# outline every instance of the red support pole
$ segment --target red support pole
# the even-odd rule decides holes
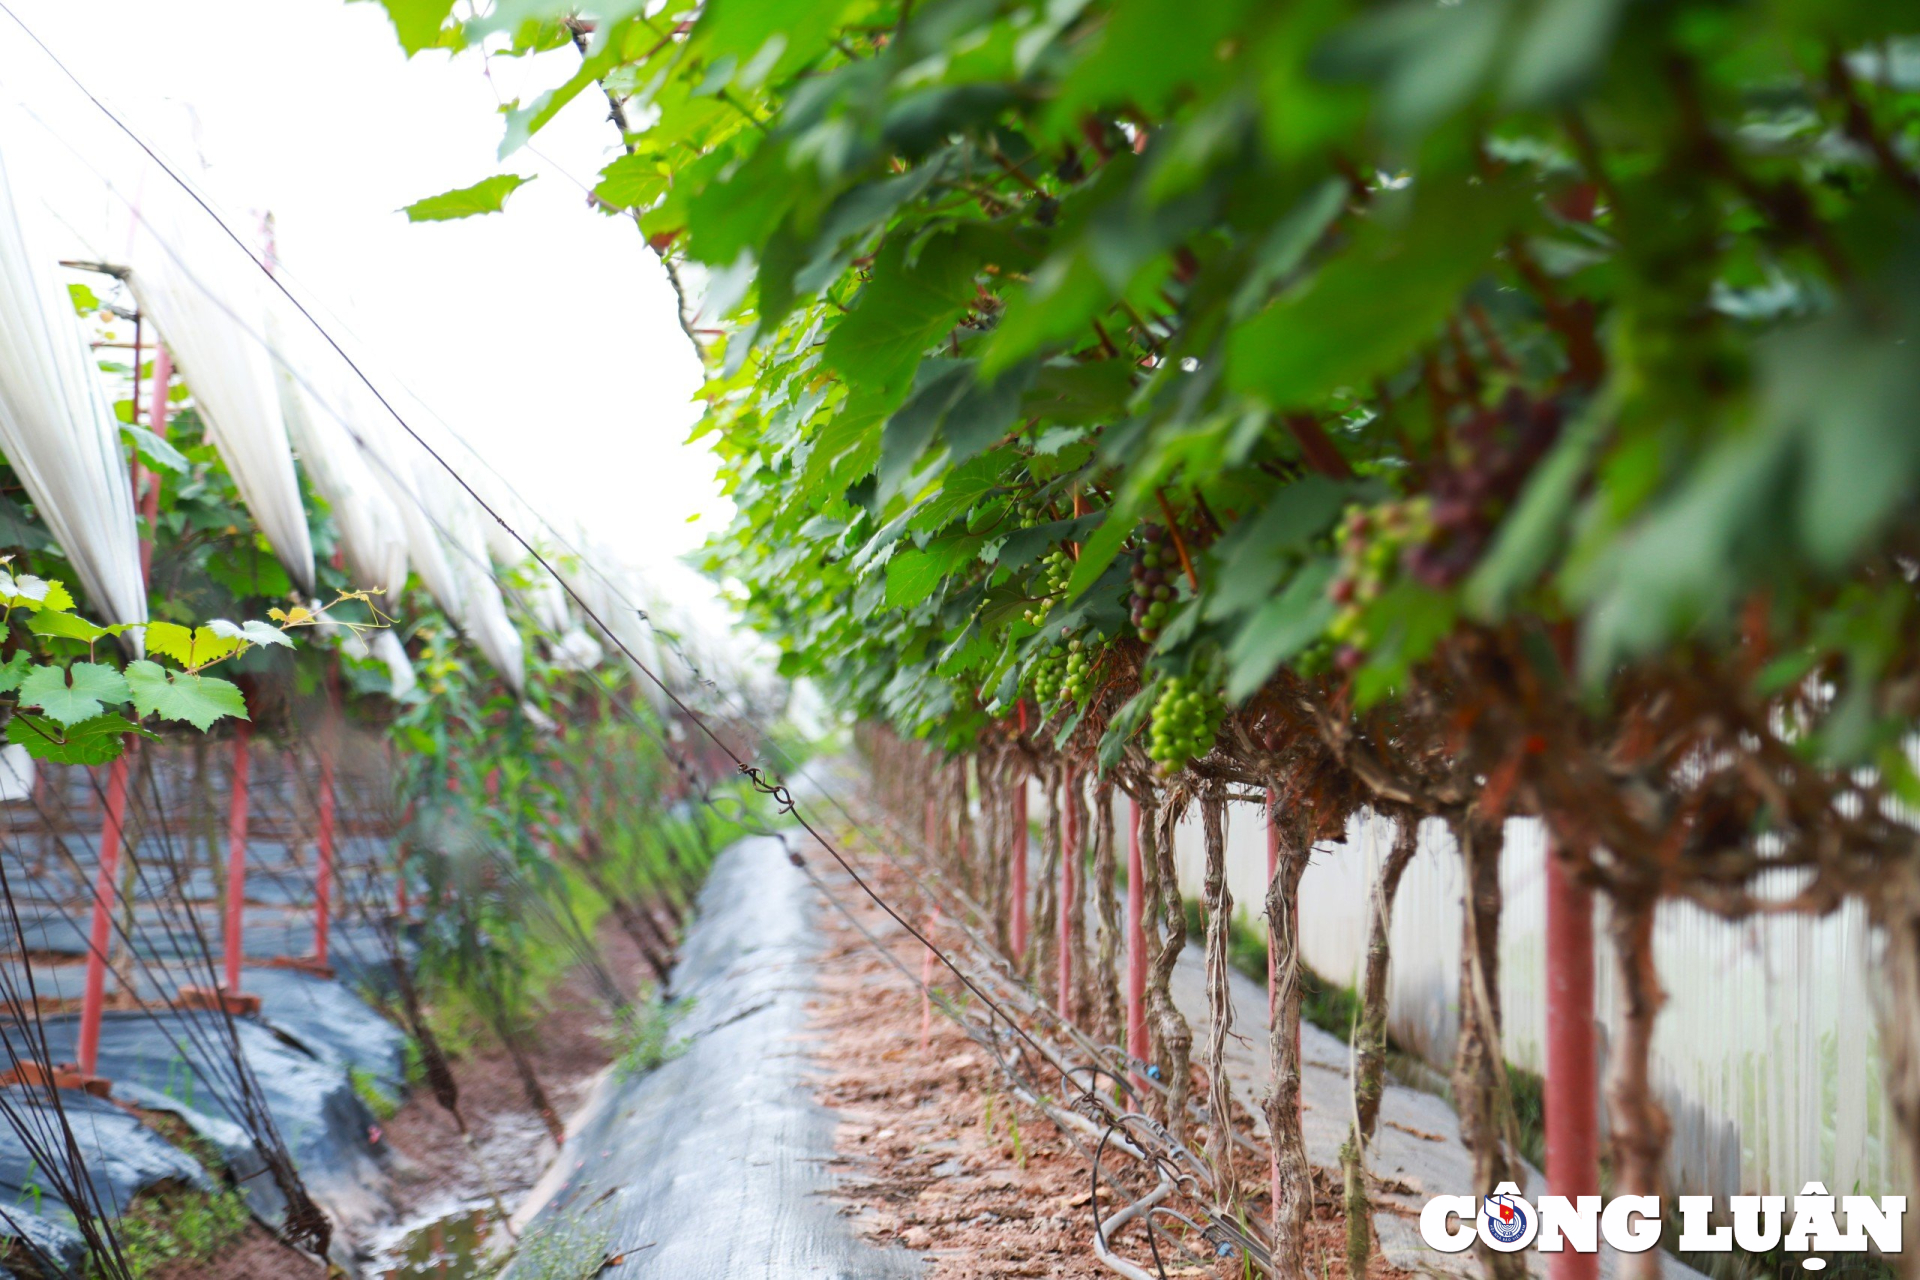
[[[1567,1197],[1600,1195],[1596,1032],[1594,1017],[1594,934],[1592,893],[1579,883],[1549,846],[1546,859],[1547,1029],[1545,1096],[1546,1174],[1551,1194]],[[1549,1280],[1599,1280],[1599,1256],[1563,1249],[1548,1260]]]
[[[1126,926],[1127,966],[1126,1018],[1127,1052],[1135,1060],[1146,1061],[1149,1050],[1144,1001],[1147,973],[1147,956],[1144,923],[1144,879],[1141,842],[1142,813],[1137,801],[1130,800],[1129,840],[1127,874]],[[1134,1083],[1136,1089],[1145,1092],[1146,1082],[1136,1077]]]
[[[117,898],[118,864],[123,842],[129,765],[135,739],[128,738],[122,755],[111,763],[106,787],[105,810],[89,936],[89,948],[77,1048],[78,1064],[83,1077],[96,1075],[104,1003],[106,962],[111,940],[113,906]],[[160,480],[140,463],[136,454],[133,463],[133,499],[144,517],[150,534],[139,541],[143,584],[149,575],[153,548],[150,532],[157,518]],[[169,394],[172,368],[167,348],[156,342],[148,417],[148,428],[164,439],[168,431]],[[136,381],[140,354],[136,350]]]
[[[168,433],[169,394],[172,369],[169,355],[164,346],[156,345],[155,365],[148,419],[149,429],[164,439]],[[135,497],[149,530],[156,526],[160,492],[160,477],[135,461]],[[149,536],[141,540],[140,551],[143,582],[147,580],[151,565],[153,541]]]
[[[315,928],[315,963],[322,968],[329,967],[330,917],[335,850],[335,746],[331,732],[322,736],[319,759],[318,796]],[[330,706],[329,731],[337,720],[337,689],[330,689],[330,694],[336,705]]]
[[[225,977],[224,990],[229,997],[241,995],[241,972],[244,955],[243,923],[245,894],[245,878],[250,800],[249,794],[251,725],[248,720],[237,721],[233,759],[233,777],[230,801],[224,952]]]
[[[1072,770],[1066,769],[1063,776],[1063,834],[1059,875],[1057,936],[1058,1012],[1063,1019],[1071,1020],[1073,963],[1072,948],[1072,913],[1079,908],[1074,896],[1075,860],[1078,856],[1077,806],[1073,802],[1078,782]]]
[[[1267,792],[1267,883],[1271,885],[1278,868],[1279,834],[1277,815],[1277,795],[1270,787]],[[1277,977],[1277,959],[1272,948],[1270,934],[1267,959],[1269,1026],[1280,1016]],[[1282,1181],[1278,1145],[1270,1143],[1270,1202],[1276,1206],[1282,1203]],[[1294,1061],[1301,1062],[1297,1048]],[[1272,1087],[1279,1087],[1276,1080]]]
[[[1012,799],[1012,838],[1010,884],[1010,942],[1014,960],[1021,960],[1026,953],[1028,938],[1028,848],[1029,838],[1027,792],[1027,780],[1023,777],[1017,781]]]
[[[127,753],[111,762],[106,788],[105,813],[98,863],[77,1054],[80,1073],[86,1077],[96,1076],[103,1009],[106,964],[111,940],[112,909],[117,896],[118,863],[123,839],[129,760]]]
[[[1267,792],[1267,858],[1266,862],[1267,882],[1270,886],[1278,868],[1279,834],[1276,819],[1277,796],[1270,787]],[[1276,959],[1269,945],[1267,957],[1267,976],[1270,1026],[1273,1018],[1278,1017],[1278,991],[1276,973]]]

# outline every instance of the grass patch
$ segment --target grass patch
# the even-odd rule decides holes
[[[610,1261],[618,1256],[613,1246],[612,1227],[603,1214],[595,1214],[592,1219],[561,1215],[542,1219],[521,1238],[512,1256],[513,1273],[517,1280],[591,1280],[606,1270]]]
[[[211,1195],[187,1187],[151,1191],[136,1198],[113,1227],[121,1252],[136,1280],[153,1274],[165,1267],[187,1263],[207,1263],[240,1238],[250,1220],[247,1208],[237,1191],[227,1190]]]
[[[392,1119],[401,1106],[400,1099],[389,1093],[373,1073],[358,1067],[349,1067],[349,1081],[354,1092],[373,1115],[383,1123]]]
[[[610,1039],[615,1051],[614,1071],[617,1078],[625,1080],[647,1074],[684,1053],[691,1041],[673,1036],[673,1029],[682,1014],[691,1006],[691,1002],[668,1004],[652,1002],[634,1006],[613,1029]]]

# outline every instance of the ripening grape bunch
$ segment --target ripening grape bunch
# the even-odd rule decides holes
[[[1433,523],[1428,499],[1421,497],[1371,508],[1356,506],[1347,510],[1338,532],[1339,569],[1328,591],[1338,610],[1327,631],[1330,639],[1342,645],[1363,649],[1368,641],[1360,622],[1366,605],[1379,597],[1397,570],[1407,548],[1424,544],[1433,534]]]
[[[1149,739],[1149,755],[1165,773],[1176,773],[1190,760],[1205,755],[1211,748],[1225,716],[1225,703],[1202,679],[1191,676],[1175,676],[1168,679],[1153,707]]]
[[[1131,619],[1142,640],[1150,645],[1159,636],[1174,602],[1172,571],[1178,560],[1164,529],[1150,524],[1142,527],[1138,535],[1140,546],[1131,570]]]

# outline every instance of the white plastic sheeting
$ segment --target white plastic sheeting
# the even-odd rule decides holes
[[[429,504],[438,506],[439,522],[451,547],[450,564],[461,580],[461,593],[464,605],[461,629],[516,691],[524,693],[524,643],[509,617],[499,584],[495,578],[483,526],[486,516],[475,501],[436,464],[429,488]]]
[[[1668,1172],[1679,1194],[1792,1194],[1812,1179],[1857,1195],[1908,1194],[1890,1109],[1883,1103],[1872,963],[1879,941],[1856,902],[1826,917],[1770,917],[1730,923],[1678,901],[1658,908],[1654,955],[1670,999],[1657,1024],[1653,1068],[1656,1090],[1675,1121]],[[1450,1065],[1456,1032],[1463,880],[1459,860],[1444,824],[1429,821],[1399,889],[1391,935],[1389,1029],[1396,1041],[1443,1071]],[[1545,837],[1537,820],[1513,819],[1506,824],[1500,952],[1505,1054],[1511,1062],[1541,1071],[1545,1052]],[[1373,869],[1391,846],[1392,824],[1384,819],[1355,819],[1344,842],[1319,845],[1302,883],[1301,941],[1308,964],[1330,979],[1352,985],[1365,963],[1367,898]],[[1234,805],[1229,816],[1228,885],[1246,915],[1257,918],[1266,882],[1264,816],[1257,805]],[[1598,928],[1596,1014],[1604,1036],[1620,1007],[1610,944]],[[1177,852],[1184,892],[1199,892],[1205,851],[1196,820],[1180,831]]]
[[[142,200],[133,217],[129,283],[142,312],[153,321],[191,387],[210,436],[222,456],[253,519],[295,582],[309,594],[314,588],[313,552],[275,377],[260,330],[261,283],[257,268],[168,177],[154,170],[144,183]]]
[[[592,564],[583,566],[577,557],[565,557],[553,562],[568,586],[600,621],[600,629],[615,650],[624,648],[637,662],[631,660],[638,688],[659,713],[664,714],[669,706],[659,686],[640,669],[641,663],[659,677],[666,678],[650,626],[640,619],[630,602],[643,598],[633,580],[615,566],[619,563],[596,546],[586,545],[581,548]]]
[[[353,436],[370,430],[353,416],[360,402],[337,377],[328,393],[319,390],[317,370],[337,365],[337,359],[309,358],[313,344],[290,342],[287,332],[306,322],[282,323],[280,309],[269,304],[266,322],[282,413],[307,478],[329,505],[347,566],[358,589],[385,591],[387,608],[405,585],[408,571],[407,532],[400,513],[386,490],[380,485]]]
[[[117,424],[69,297],[53,270],[53,261],[36,251],[22,224],[4,163],[0,158],[0,446],[74,569],[92,612],[114,623],[145,623],[148,615],[129,471]]]

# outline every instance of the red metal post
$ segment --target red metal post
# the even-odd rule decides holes
[[[1267,884],[1271,885],[1278,866],[1279,835],[1276,817],[1277,796],[1270,787],[1267,792]],[[1276,958],[1270,945],[1267,956],[1267,973],[1270,1025],[1273,1018],[1277,1017],[1278,992],[1276,974]]]
[[[105,970],[110,945],[113,904],[117,896],[118,863],[123,837],[129,757],[124,753],[110,764],[105,797],[105,814],[99,854],[77,1054],[79,1070],[83,1076],[96,1076],[104,998]]]
[[[1073,803],[1079,782],[1071,768],[1065,770],[1062,781],[1063,829],[1058,893],[1057,964],[1058,983],[1057,994],[1058,1012],[1063,1019],[1071,1019],[1073,964],[1072,945],[1072,915],[1079,905],[1075,900],[1075,863],[1078,855],[1077,806]]]
[[[245,897],[245,874],[248,839],[251,723],[242,719],[237,722],[233,758],[233,776],[230,802],[224,950],[225,978],[224,991],[232,997],[241,994],[241,972],[244,956],[243,922]]]
[[[1270,787],[1267,792],[1267,860],[1268,886],[1272,884],[1278,866],[1279,836],[1276,792]],[[1269,1028],[1279,1016],[1277,973],[1277,959],[1272,948],[1270,931],[1267,960],[1269,1015]],[[1270,1202],[1276,1206],[1282,1203],[1282,1181],[1278,1145],[1270,1143]],[[1300,1059],[1297,1047],[1294,1060],[1298,1064]],[[1279,1087],[1276,1080],[1272,1087]]]
[[[317,853],[315,927],[315,962],[323,968],[329,966],[330,914],[335,851],[335,744],[332,739],[338,716],[338,689],[330,686],[329,732],[322,736],[319,755],[318,808],[316,839]]]
[[[117,898],[118,864],[123,842],[129,763],[135,740],[128,738],[123,755],[111,763],[106,787],[105,810],[89,936],[89,949],[77,1046],[78,1063],[82,1076],[96,1076],[104,1001],[105,971],[111,940],[113,906]],[[164,346],[156,343],[154,374],[148,411],[148,428],[163,438],[167,435],[171,368],[170,356]],[[133,464],[133,496],[151,531],[157,518],[160,478],[140,464],[136,455]],[[143,536],[139,542],[143,583],[148,579],[153,549],[152,536]],[[136,382],[141,353],[135,350]],[[135,412],[137,416],[139,394],[135,393]]]
[[[1013,960],[1023,959],[1027,948],[1028,920],[1028,847],[1029,839],[1027,793],[1027,779],[1023,777],[1016,782],[1012,802],[1012,838],[1010,881],[1010,938]]]
[[[169,355],[164,346],[156,345],[155,366],[148,420],[149,429],[162,438],[168,435],[169,394],[172,369]],[[161,483],[158,475],[135,462],[135,499],[150,531],[156,525]],[[141,540],[140,551],[143,582],[147,579],[151,565],[153,541],[149,536]]]
[[[1600,1195],[1597,1083],[1597,1048],[1594,1019],[1594,934],[1592,897],[1549,848],[1546,863],[1547,1029],[1545,1097],[1546,1175],[1551,1193],[1567,1197]],[[1548,1260],[1549,1280],[1599,1280],[1599,1256],[1564,1248]]]
[[[1127,1052],[1134,1059],[1145,1061],[1149,1051],[1144,1002],[1147,972],[1146,938],[1144,924],[1144,876],[1140,836],[1141,832],[1142,812],[1137,802],[1130,800],[1129,842],[1127,872],[1126,928],[1127,965],[1126,1018]],[[1134,1088],[1145,1091],[1145,1082],[1136,1078]]]

